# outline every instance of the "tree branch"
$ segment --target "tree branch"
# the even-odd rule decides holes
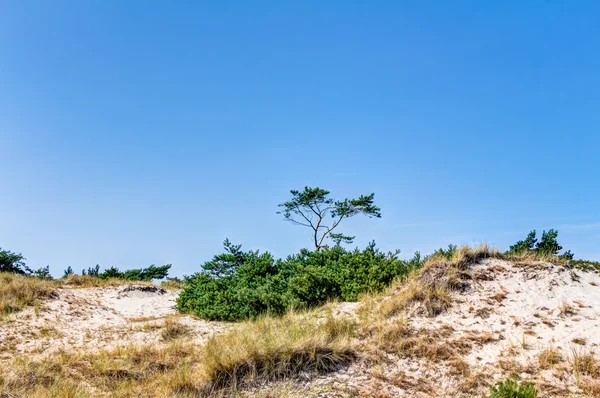
[[[343,215],[342,214],[336,223],[335,221],[331,228],[328,228],[328,229],[322,236],[319,242],[319,248],[320,246],[327,235],[337,227],[345,216]]]

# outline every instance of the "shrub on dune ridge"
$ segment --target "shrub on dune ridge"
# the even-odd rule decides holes
[[[261,253],[253,251],[244,252],[239,245],[233,245],[226,239],[225,244],[226,252],[213,258],[203,266],[204,271],[186,278],[186,286],[180,295],[178,301],[178,307],[181,312],[191,312],[203,318],[229,321],[253,318],[265,313],[281,314],[292,308],[306,308],[321,304],[330,299],[339,299],[347,301],[356,301],[359,295],[366,292],[378,292],[384,289],[396,278],[407,273],[421,264],[419,255],[409,262],[398,259],[398,252],[386,254],[378,250],[372,242],[366,249],[349,251],[339,246],[318,251],[301,250],[298,254],[289,256],[285,259],[276,261],[270,253]]]

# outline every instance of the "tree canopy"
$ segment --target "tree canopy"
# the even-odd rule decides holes
[[[356,199],[335,200],[329,196],[330,192],[317,187],[313,188],[306,186],[303,191],[291,190],[292,199],[279,205],[283,210],[276,212],[283,215],[285,220],[297,225],[309,227],[313,230],[313,242],[317,251],[325,247],[324,240],[329,237],[338,245],[342,243],[352,243],[354,237],[344,235],[340,233],[332,233],[344,219],[361,214],[371,217],[381,218],[381,209],[374,204],[374,193],[363,195]]]
[[[22,254],[13,253],[13,252],[0,248],[0,272],[4,272],[20,274],[24,275],[32,272],[32,270],[26,266],[25,261],[26,260]]]

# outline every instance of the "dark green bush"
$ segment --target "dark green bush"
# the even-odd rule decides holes
[[[548,231],[543,231],[541,239],[538,243],[536,236],[536,231],[534,230],[530,232],[525,240],[519,241],[515,244],[509,247],[507,254],[520,254],[529,251],[544,255],[558,256],[567,260],[572,260],[574,257],[570,250],[559,256],[559,252],[564,248],[557,242],[558,230],[551,229]]]
[[[42,279],[52,279],[50,272],[49,266],[45,266],[47,267],[42,267],[36,270],[34,270],[28,275],[33,276]]]
[[[491,387],[490,392],[490,398],[537,398],[537,391],[535,387],[532,383],[521,383],[515,378],[513,379],[508,379],[495,385]]]
[[[298,254],[289,256],[285,259],[275,261],[271,253],[260,253],[255,251],[243,252],[240,245],[233,245],[227,239],[224,244],[226,252],[216,256],[210,261],[204,264],[203,271],[186,278],[186,285],[178,300],[178,307],[181,312],[190,312],[207,319],[232,321],[253,318],[263,313],[282,314],[291,307],[302,308],[318,305],[330,299],[340,299],[346,301],[356,301],[361,293],[382,291],[396,277],[403,275],[413,268],[420,266],[421,260],[418,254],[408,263],[398,259],[398,252],[385,254],[378,250],[373,242],[364,250],[348,251],[339,246],[318,251],[301,250]]]
[[[455,253],[457,249],[457,245],[449,244],[447,249],[441,248],[437,250],[431,254],[427,256],[427,258],[434,257],[442,257],[448,260],[451,260]]]
[[[85,268],[82,272],[82,275],[89,275],[98,277],[103,279],[114,278],[135,281],[147,281],[163,279],[167,277],[169,269],[171,268],[171,264],[160,266],[155,266],[154,264],[146,268],[122,271],[113,266],[100,273],[100,265],[96,265],[95,267],[89,267],[86,273]],[[67,271],[65,271],[65,276],[67,276]]]
[[[32,272],[32,270],[26,266],[25,261],[26,260],[22,254],[13,253],[13,252],[0,248],[0,272],[4,272],[11,273],[20,274],[24,275]]]

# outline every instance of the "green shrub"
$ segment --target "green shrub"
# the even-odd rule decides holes
[[[74,272],[71,266],[68,266],[64,271],[63,278],[65,278],[69,277],[69,276],[74,274]]]
[[[567,260],[572,260],[574,257],[573,253],[569,250],[561,255],[558,253],[564,248],[557,242],[558,230],[551,229],[548,231],[543,231],[541,239],[538,243],[536,236],[536,231],[534,230],[530,232],[525,240],[519,241],[515,244],[510,246],[506,254],[521,254],[525,252],[534,252],[541,255],[558,256]]]
[[[32,272],[32,270],[26,266],[25,261],[26,260],[22,254],[13,253],[13,252],[0,248],[0,272],[12,273],[24,275]]]
[[[458,247],[455,245],[449,244],[447,249],[440,248],[431,254],[427,256],[426,257],[426,258],[441,257],[447,260],[451,260],[456,252]]]
[[[42,279],[53,279],[50,273],[49,265],[45,267],[42,267],[36,270],[34,270],[28,275],[33,276]]]
[[[229,321],[253,318],[263,313],[282,314],[290,308],[305,308],[319,305],[330,299],[339,299],[347,301],[356,301],[361,293],[368,292],[379,292],[391,283],[393,279],[422,264],[419,254],[408,263],[398,259],[398,252],[385,254],[378,250],[373,242],[364,250],[348,251],[339,246],[318,251],[301,250],[298,254],[275,261],[271,254],[254,251],[243,252],[240,245],[233,245],[227,239],[224,244],[226,252],[216,256],[210,261],[205,263],[201,272],[186,278],[186,285],[178,299],[178,307],[181,312],[190,312],[204,318]]]
[[[506,379],[505,381],[497,383],[496,385],[491,387],[490,392],[490,398],[537,398],[537,391],[535,387],[532,383],[520,383],[516,377],[512,379]]]
[[[171,264],[160,266],[155,266],[154,264],[146,268],[122,271],[113,266],[100,273],[100,265],[96,265],[95,267],[89,267],[87,271],[83,270],[81,275],[95,276],[104,279],[114,278],[135,281],[151,281],[157,279],[164,279],[168,274],[169,269],[171,268]],[[65,276],[67,276],[67,271],[65,271]]]

